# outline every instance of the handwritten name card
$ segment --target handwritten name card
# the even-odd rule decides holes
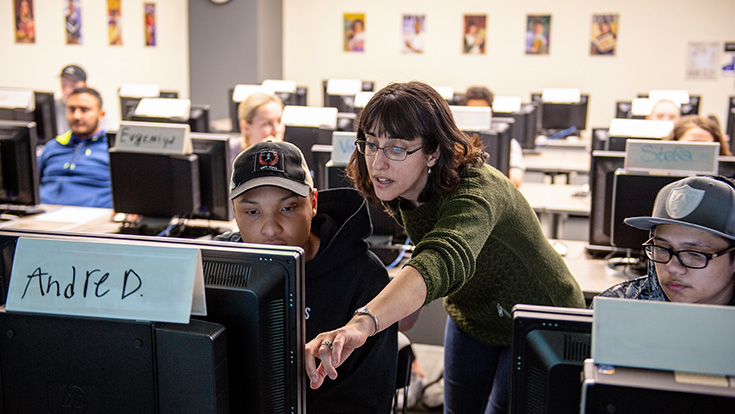
[[[346,166],[355,148],[356,132],[334,132],[332,136],[332,150],[331,157],[332,165],[337,166]]]
[[[718,165],[719,143],[664,141],[627,139],[626,145],[625,170],[630,171],[639,171],[648,172],[653,171],[682,173],[686,175],[698,174],[705,175],[713,175],[718,173]]]
[[[192,145],[190,135],[190,126],[186,124],[148,123],[144,122],[126,121],[122,121],[115,142],[115,148],[129,152],[139,152],[161,154],[190,154],[192,151]]]
[[[92,242],[19,238],[16,248],[6,306],[9,311],[18,311],[180,323],[188,323],[190,314],[207,315],[200,249],[145,244]]]

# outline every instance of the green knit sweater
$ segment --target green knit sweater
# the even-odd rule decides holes
[[[460,329],[479,342],[490,345],[510,345],[511,325],[510,309],[518,303],[573,307],[585,307],[582,291],[562,259],[545,238],[536,215],[524,197],[503,174],[489,166],[485,165],[465,172],[457,189],[449,193],[436,192],[428,202],[412,210],[400,209],[399,217],[416,247],[408,264],[420,272],[427,285],[427,303],[443,296],[445,309]]]

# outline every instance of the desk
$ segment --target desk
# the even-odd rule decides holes
[[[589,217],[591,206],[591,199],[589,194],[581,196],[576,194],[585,194],[583,185],[549,184],[524,182],[520,188],[521,193],[525,196],[531,206],[538,215],[543,229],[548,238],[554,239],[563,238],[561,230],[564,220],[570,215]]]
[[[588,174],[590,166],[590,153],[583,149],[565,149],[545,148],[539,152],[524,153],[524,161],[527,171],[533,171],[542,172],[550,176],[553,184],[556,175],[566,175],[567,183],[571,183],[571,174]]]
[[[27,216],[0,222],[0,228],[8,230],[19,229],[28,230],[109,234],[117,233],[122,223],[112,221],[115,214],[112,209],[66,206],[42,205],[40,207],[47,213]],[[199,219],[185,221],[190,226],[221,228],[224,231],[236,229],[236,222],[210,221]],[[170,222],[175,223],[179,219],[175,219]]]

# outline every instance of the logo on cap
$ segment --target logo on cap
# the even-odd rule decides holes
[[[665,205],[667,214],[674,219],[680,219],[687,216],[696,210],[705,196],[705,190],[696,189],[691,187],[688,184],[672,190],[668,197]]]
[[[283,172],[284,170],[282,163],[282,157],[278,151],[269,148],[259,151],[255,159],[256,160],[255,165],[254,172],[257,172],[265,170]]]

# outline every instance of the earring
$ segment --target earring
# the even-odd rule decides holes
[[[431,174],[432,172],[432,168],[430,165],[428,169],[428,174]]]

